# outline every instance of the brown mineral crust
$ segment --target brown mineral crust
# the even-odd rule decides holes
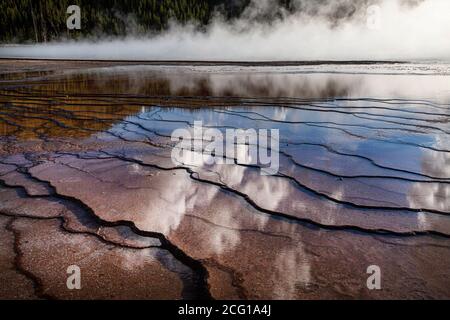
[[[445,271],[445,265],[450,262],[448,255],[450,248],[450,242],[431,237],[411,238],[392,238],[392,242],[379,237],[343,231],[322,231],[291,225],[284,221],[269,221],[262,229],[248,230],[245,223],[235,230],[230,230],[225,227],[218,227],[224,220],[218,215],[212,214],[210,219],[216,226],[198,219],[184,219],[171,239],[182,248],[203,261],[209,267],[222,266],[221,270],[228,270],[230,278],[239,279],[238,284],[248,299],[339,299],[350,298],[369,299],[378,298],[409,299],[413,298],[420,299],[436,296],[443,298],[449,294],[448,277]],[[382,290],[369,291],[366,286],[367,275],[366,270],[369,265],[379,265],[382,270]],[[233,292],[219,282],[211,291],[224,298],[239,298],[238,290]],[[408,281],[409,291],[404,291],[404,281]],[[198,241],[209,237],[209,242]],[[213,240],[219,236],[222,240],[218,242]],[[214,260],[214,264],[209,263],[209,259]],[[213,277],[213,285],[217,278]]]
[[[144,249],[136,249],[122,248],[100,241],[92,235],[76,234],[71,234],[62,230],[59,221],[50,221],[23,219],[18,219],[11,225],[20,235],[18,244],[22,253],[22,267],[37,276],[42,282],[43,292],[60,299],[178,299],[182,297],[183,284],[178,274],[168,270],[161,261],[174,259],[169,257],[166,251],[154,248]],[[81,290],[68,290],[66,283],[68,277],[67,268],[72,265],[78,265],[81,270]],[[170,261],[184,273],[189,273],[177,261]]]
[[[157,247],[161,246],[161,242],[155,238],[151,238],[138,235],[132,231],[129,227],[125,226],[119,226],[117,227],[100,227],[98,231],[99,235],[113,242],[117,243],[121,245],[137,248]]]
[[[15,171],[2,176],[2,181],[9,186],[20,186],[25,188],[28,195],[33,196],[46,196],[51,194],[51,191],[45,184],[34,181],[25,175],[19,172]]]
[[[444,273],[425,276],[431,280],[425,282],[419,281],[440,256],[448,257],[448,241],[441,247],[432,244],[423,246],[422,251],[416,252],[414,243],[420,246],[425,237],[419,239],[399,238],[397,245],[387,245],[373,236],[345,231],[321,231],[270,219],[234,196],[220,191],[216,187],[189,181],[181,170],[156,172],[152,169],[141,170],[140,166],[118,166],[109,161],[110,171],[105,171],[101,161],[86,161],[70,159],[71,167],[65,165],[39,166],[32,169],[31,173],[45,180],[50,180],[59,193],[78,199],[85,203],[102,219],[109,221],[131,220],[142,230],[163,233],[178,247],[203,263],[210,272],[210,292],[215,297],[234,299],[243,298],[257,299],[338,298],[366,298],[381,297],[404,298],[412,297],[421,298],[427,297],[431,291],[442,298],[449,293],[445,284],[448,280]],[[379,293],[370,291],[365,287],[366,267],[372,264],[381,265],[384,271],[385,290]],[[402,292],[401,279],[406,273],[411,281],[412,292]],[[90,185],[92,189],[87,190],[76,186],[81,181]],[[449,261],[440,259],[443,268]],[[61,181],[53,177],[66,177]],[[101,172],[108,172],[103,177]],[[213,201],[214,206],[207,205]]]
[[[28,198],[18,190],[4,188],[0,188],[0,210],[1,214],[11,217],[27,217],[39,219],[48,219],[57,218],[64,220],[64,229],[71,232],[85,233],[89,233],[114,244],[137,248],[158,247],[160,243],[159,239],[140,236],[136,234],[128,227],[101,227],[94,218],[75,205],[67,201],[53,197],[42,197]]]
[[[17,251],[14,233],[7,229],[7,228],[10,223],[12,218],[0,215],[0,295],[0,299],[18,299],[22,300],[29,299],[38,299],[35,293],[34,284],[32,280],[18,270],[16,266],[16,261]]]
[[[54,218],[59,217],[65,208],[63,205],[53,199],[39,198],[32,198],[24,197],[20,190],[16,189],[17,190],[0,187],[0,211],[3,213],[9,214],[13,216],[23,216],[41,218]]]

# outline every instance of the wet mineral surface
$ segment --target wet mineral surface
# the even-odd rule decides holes
[[[348,73],[337,67],[276,67],[143,65],[85,62],[56,62],[0,60],[0,298],[9,299],[433,299],[450,298],[450,108],[449,73],[432,66],[416,68],[405,66],[346,66]],[[177,128],[192,131],[195,120],[210,129],[278,129],[279,168],[275,175],[264,175],[262,167],[232,158],[230,163],[210,160],[196,149],[175,164],[171,155],[176,145],[170,136]],[[381,288],[373,291],[367,287],[368,267],[375,265],[381,269]],[[81,273],[81,290],[67,288],[68,266],[79,266]],[[237,150],[249,148],[249,144],[235,144]]]

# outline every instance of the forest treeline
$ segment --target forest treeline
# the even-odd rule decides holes
[[[175,20],[180,23],[195,22],[199,27],[207,25],[215,13],[219,12],[229,19],[238,16],[250,2],[249,0],[127,0],[0,0],[0,42],[5,43],[43,42],[59,39],[73,39],[100,36],[117,36],[147,34],[153,32],[160,32],[168,27],[169,21]],[[81,9],[81,30],[68,30],[66,26],[67,15],[66,11],[69,5],[78,5]]]

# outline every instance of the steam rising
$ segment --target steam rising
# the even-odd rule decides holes
[[[12,46],[0,48],[0,57],[61,58],[86,59],[141,60],[189,60],[224,61],[347,60],[400,60],[431,59],[450,60],[450,0],[369,0],[353,1],[345,0],[335,1],[319,0],[315,1],[297,0],[289,10],[274,6],[274,1],[266,0],[254,0],[237,20],[226,21],[218,14],[206,29],[200,32],[195,25],[179,25],[173,22],[168,31],[154,37],[142,37],[130,36],[124,39],[99,39],[95,41],[61,42],[29,46]],[[368,21],[375,21],[375,25],[371,25]]]

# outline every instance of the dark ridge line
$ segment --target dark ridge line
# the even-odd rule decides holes
[[[16,124],[16,123],[3,118],[4,117],[0,117],[0,121],[2,121],[2,122],[7,124],[8,125],[16,128],[12,133],[12,135],[16,135],[18,133],[22,130],[22,127],[18,124]]]
[[[101,130],[94,129],[82,127],[77,127],[69,126],[62,122],[51,118],[50,117],[25,115],[20,115],[20,116],[24,118],[37,119],[52,123],[61,129],[85,131],[95,133],[103,132],[111,135],[117,138],[126,142],[140,142],[138,141],[130,140],[125,138],[120,135],[115,133],[110,129],[101,131]],[[142,126],[141,124],[128,121],[124,119],[102,119],[96,118],[86,119],[74,118],[72,119],[60,114],[55,114],[50,111],[46,112],[42,112],[44,111],[35,114],[52,114],[71,120],[75,119],[76,120],[86,121],[86,120],[99,123],[104,123],[110,120],[117,122],[123,122],[131,124],[141,128],[146,131],[159,135],[158,133]],[[48,143],[47,137],[34,131],[42,128],[33,128],[33,130],[40,139]],[[5,115],[12,118],[19,118],[19,115],[16,114],[12,114],[4,112],[0,112],[0,116]],[[154,144],[151,140],[147,140],[146,143],[159,148],[164,147],[159,144]],[[17,125],[21,128],[23,127]]]
[[[231,268],[217,262],[212,259],[203,259],[202,262],[206,265],[208,265],[214,268],[216,268],[223,272],[227,273],[231,278],[231,284],[235,289],[237,292],[238,296],[240,300],[248,300],[248,293],[245,287],[241,286],[241,283],[244,283],[244,279],[240,273]]]
[[[411,62],[399,60],[282,60],[278,61],[270,60],[253,61],[219,60],[137,60],[115,59],[87,59],[44,58],[22,57],[0,57],[0,61],[4,60],[11,61],[50,62],[75,62],[106,63],[119,63],[113,66],[120,66],[121,64],[128,65],[142,64],[147,65],[158,65],[201,66],[213,66],[217,65],[224,66],[228,65],[245,66],[296,66],[325,65],[366,65],[389,64],[406,64]]]
[[[64,166],[66,166],[72,169],[85,173],[90,176],[101,182],[107,183],[111,183],[112,182],[108,180],[104,180],[97,176],[93,173],[86,170],[82,168],[74,166],[71,162],[57,162],[54,160],[46,160],[56,165],[58,164]],[[98,170],[94,173],[98,173],[103,174],[117,168],[125,167],[127,164],[122,163],[114,166],[109,167],[111,168],[100,170],[102,171]],[[100,160],[104,160],[103,163],[107,160],[111,160],[111,162],[114,162],[114,159],[97,159]],[[60,159],[64,157],[63,155],[58,156],[54,158]],[[126,187],[122,183],[120,186]],[[129,188],[134,189],[134,186]],[[96,159],[91,159],[94,160]],[[90,160],[85,160],[88,161]]]
[[[275,99],[279,102],[280,100],[302,103],[320,102],[325,103],[329,103],[339,101],[351,101],[349,102],[362,101],[373,102],[394,105],[403,104],[407,103],[411,105],[425,105],[437,108],[445,106],[446,107],[450,106],[450,104],[431,102],[433,101],[422,99],[413,99],[413,100],[393,98],[377,98],[361,97],[357,98],[345,97],[308,98],[276,96],[278,97],[266,97],[265,100],[270,101]],[[125,97],[136,99],[142,98],[145,99],[162,99],[169,100],[184,99],[191,100],[200,99],[201,101],[208,100],[230,100],[234,99],[257,102],[259,98],[254,97],[232,96],[185,96],[181,95],[175,96],[165,96],[163,95],[153,96],[134,94],[114,94],[109,93],[97,94],[92,93],[86,94],[73,92],[70,96],[77,97],[90,97],[93,101],[92,97],[104,97],[120,99]],[[32,89],[28,86],[21,86],[23,87],[11,88],[5,88],[5,90],[27,95],[30,99],[34,99],[28,95],[31,93],[53,93],[52,98],[56,98],[55,94],[61,98],[68,98],[67,94],[54,90]],[[17,89],[27,87],[27,91],[19,90]],[[47,100],[51,98],[50,96],[47,96]],[[5,95],[4,93],[0,93],[0,95]],[[449,108],[441,108],[445,110]]]
[[[384,143],[400,145],[406,145],[430,150],[435,152],[450,153],[450,149],[440,149],[428,146],[417,144],[399,140],[393,141],[388,140],[378,139],[372,137],[368,137],[360,136],[354,133],[348,131],[344,129],[335,127],[336,128],[324,126],[312,124],[310,124],[310,126],[319,127],[323,128],[328,129],[332,128],[336,130],[341,131],[347,134],[347,135],[356,137],[361,139],[379,141]]]
[[[41,99],[37,100],[29,98],[21,97],[20,99],[22,103],[25,103],[21,100],[24,100],[40,107],[44,107],[53,108],[60,110],[62,112],[73,113],[75,112],[67,109],[62,109],[63,105],[64,107],[75,108],[80,106],[95,107],[102,107],[122,109],[118,111],[122,111],[126,108],[123,107],[124,103],[103,102],[91,103],[90,102],[76,103],[65,102],[52,100],[51,99],[45,100]],[[111,112],[103,112],[99,110],[83,110],[83,113],[106,114],[111,114]],[[29,110],[35,110],[38,108],[35,106],[30,106],[20,105],[14,102],[14,107],[26,108]],[[4,103],[11,102],[11,100],[4,99],[2,102]],[[147,106],[151,106],[151,104],[147,104]],[[49,102],[54,101],[56,102]]]
[[[17,168],[13,169],[11,169],[11,170],[0,174],[0,177],[4,177],[12,173],[17,171]],[[0,161],[1,164],[6,165],[8,165],[4,163]]]
[[[62,223],[63,230],[68,233],[85,235],[89,236],[93,236],[105,244],[114,246],[115,247],[123,248],[135,251],[143,250],[148,249],[153,249],[168,250],[157,245],[139,246],[135,246],[126,244],[126,243],[109,240],[103,235],[99,234],[89,231],[79,231],[69,227],[69,220],[64,217],[65,216],[60,216],[55,219],[60,219]],[[101,224],[98,228],[99,232],[102,226]]]
[[[362,109],[373,110],[371,109],[381,110],[385,110],[395,112],[409,113],[414,114],[430,116],[439,116],[448,117],[449,115],[445,113],[439,113],[419,111],[412,110],[406,109],[397,109],[388,107],[376,106],[368,106],[338,105],[327,105],[307,104],[301,104],[303,105],[310,106],[314,108],[327,109]],[[295,105],[296,104],[291,104],[285,107],[290,108],[291,108],[291,105]],[[431,106],[428,107],[432,108]],[[423,105],[420,106],[423,107]],[[311,109],[314,110],[316,109]]]
[[[208,282],[209,273],[202,263],[192,258],[166,238],[162,233],[146,231],[141,230],[131,221],[120,220],[112,222],[103,219],[96,215],[94,210],[77,198],[58,193],[55,187],[49,182],[38,178],[34,176],[27,170],[27,174],[30,178],[47,185],[53,192],[53,197],[60,198],[76,205],[87,213],[88,213],[91,218],[100,225],[111,227],[116,227],[125,226],[129,228],[138,235],[151,238],[157,238],[161,244],[160,248],[165,249],[170,252],[173,256],[183,264],[191,268],[196,273],[198,278],[194,280],[199,287],[195,290],[198,295],[197,299],[204,300],[210,300],[214,299],[211,295]],[[26,189],[20,186],[13,186],[12,188],[20,189],[26,191]],[[7,187],[9,186],[2,180],[0,180],[1,184]]]
[[[33,286],[34,292],[37,297],[42,299],[51,300],[56,300],[56,298],[49,294],[44,292],[43,288],[43,284],[42,280],[24,268],[22,261],[23,253],[20,248],[19,241],[20,236],[20,232],[13,228],[13,224],[17,218],[13,217],[12,216],[4,229],[8,231],[13,235],[13,250],[15,254],[14,261],[14,265],[16,270],[26,278],[30,280]]]
[[[382,122],[394,124],[407,126],[410,127],[416,127],[435,131],[439,131],[445,134],[449,135],[450,133],[441,128],[413,123],[405,123],[399,122],[392,120],[382,119],[384,120],[378,119],[370,118],[370,116],[367,117],[355,114],[354,117],[367,120]],[[412,129],[399,129],[398,127],[398,130],[410,131],[414,132],[414,130]],[[424,131],[418,131],[416,133],[421,134],[425,134],[428,132]],[[438,122],[442,123],[442,121],[434,121],[431,120],[426,122],[433,122],[437,123]],[[450,121],[450,119],[446,121],[446,123]],[[412,120],[415,121],[417,120]]]
[[[205,223],[213,226],[216,227],[228,230],[241,232],[246,233],[258,233],[263,235],[266,236],[278,238],[283,238],[287,239],[292,240],[292,238],[286,235],[273,233],[255,229],[244,229],[234,228],[226,226],[221,225],[211,221],[205,218],[197,216],[190,214],[185,214],[184,216],[194,219],[199,220]]]
[[[403,247],[428,247],[432,247],[441,248],[445,249],[450,250],[450,246],[441,245],[432,243],[417,243],[411,244],[395,242],[391,242],[385,239],[381,239],[380,237],[373,237],[378,241],[389,245],[393,245]]]
[[[443,106],[448,107],[446,109],[450,108],[450,103],[442,103],[434,102],[430,100],[422,99],[391,98],[360,97],[320,97],[306,98],[287,96],[279,96],[277,97],[267,97],[266,100],[274,99],[279,100],[283,100],[283,103],[287,101],[291,102],[304,103],[333,103],[337,101],[352,102],[373,102],[383,104],[396,105],[400,104],[419,105],[424,105],[432,107],[436,107]],[[241,97],[244,99],[249,100],[253,102],[258,102],[261,97]],[[227,98],[224,96],[222,97],[213,97],[216,98]],[[32,90],[38,90],[39,93],[41,91],[37,89]],[[49,89],[44,91],[49,92]],[[235,98],[241,98],[236,96]]]
[[[415,172],[402,169],[385,166],[377,163],[372,159],[368,157],[361,155],[342,152],[331,148],[331,147],[324,144],[317,143],[301,142],[284,142],[293,145],[307,145],[318,146],[327,149],[330,153],[334,153],[340,155],[352,157],[356,157],[361,159],[369,161],[373,165],[382,169],[401,172],[413,175],[426,177],[427,178],[434,179],[437,184],[442,182],[438,180],[444,180],[442,179],[448,180],[448,178],[442,178],[434,177]],[[425,182],[425,180],[419,180],[416,182]],[[443,183],[447,183],[447,181],[443,181]]]
[[[104,180],[93,173],[89,171],[74,166],[70,163],[60,162],[51,161],[53,164],[62,166],[74,170],[91,177],[92,178],[102,183],[107,184],[113,184],[127,190],[137,190],[141,189],[148,190],[156,190],[150,186],[146,187],[133,187],[125,185],[122,182]]]
[[[94,129],[89,128],[75,127],[68,126],[62,122],[49,118],[28,116],[22,115],[23,117],[28,118],[37,118],[45,121],[54,123],[58,127],[62,129],[73,130],[77,130],[95,133],[99,133],[100,132],[108,134],[120,140],[127,142],[133,143],[138,141],[130,140],[125,138],[118,134],[117,134],[110,130],[102,131]],[[45,127],[37,127],[32,130],[38,138],[44,142],[50,142],[47,136],[42,133],[37,132]],[[161,145],[155,144],[150,140],[145,142],[155,147],[162,147]],[[16,115],[12,116],[8,114],[9,117],[17,118],[20,116]],[[49,129],[45,131],[51,130],[51,128],[47,128]],[[0,115],[5,113],[0,112]],[[102,121],[99,119],[100,123]],[[0,120],[2,119],[0,116]]]
[[[450,134],[450,133],[438,127],[429,126],[411,123],[400,123],[392,120],[372,118],[366,118],[360,115],[372,116],[382,118],[406,119],[414,121],[437,122],[431,120],[417,119],[385,115],[376,115],[365,112],[347,112],[336,110],[321,110],[297,107],[284,107],[287,108],[298,110],[315,112],[336,113],[344,114],[368,120],[382,122],[398,124],[406,126],[412,126],[432,130],[440,131],[446,134]],[[248,118],[257,121],[262,121],[266,120],[272,122],[276,122],[288,124],[309,124],[307,123],[316,124],[332,124],[338,126],[362,127],[366,129],[383,130],[392,130],[411,131],[411,129],[393,128],[372,127],[361,124],[344,124],[327,121],[320,122],[318,121],[289,121],[273,119],[254,111],[228,110],[212,110],[215,112],[219,112],[233,115],[248,114],[253,114],[262,117],[263,119]]]
[[[333,100],[342,101],[354,101],[363,100],[382,103],[395,105],[398,104],[402,104],[406,102],[408,102],[408,104],[424,105],[435,106],[445,106],[450,107],[450,104],[446,103],[437,103],[430,100],[420,99],[410,99],[412,100],[401,98],[372,98],[368,97],[362,98],[342,98],[338,97],[333,99]]]
[[[345,114],[351,116],[373,121],[380,122],[396,124],[404,126],[415,127],[432,130],[440,131],[446,134],[450,134],[450,133],[441,128],[421,124],[411,123],[413,121],[432,122],[434,123],[443,121],[428,120],[424,119],[403,117],[399,116],[387,115],[379,115],[366,112],[347,112],[335,109],[331,110],[331,108],[326,110],[322,109],[319,110],[317,109],[296,107],[292,106],[283,106],[283,108],[286,108],[298,110],[315,112],[338,113]],[[411,129],[394,127],[390,128],[375,127],[371,127],[362,125],[350,124],[341,124],[335,123],[336,125],[349,126],[360,126],[369,129],[399,130],[405,131],[409,131],[419,133],[426,133],[423,131],[419,131]],[[390,118],[407,120],[411,120],[411,122],[397,122],[393,120],[385,119],[381,118]],[[448,115],[440,114],[439,113],[438,117],[449,117]],[[267,120],[275,120],[270,118],[264,116]],[[418,115],[419,112],[412,112]],[[295,122],[285,122],[288,123],[297,123]],[[364,117],[360,115],[364,115],[369,117]],[[255,112],[253,113],[263,116],[257,113]],[[424,115],[425,113],[419,113]],[[234,111],[237,113],[238,111]]]
[[[346,99],[338,100],[339,99],[331,100],[318,100],[312,99],[309,101],[297,100],[294,98],[290,99],[286,98],[277,99],[268,97],[269,98],[243,98],[241,104],[252,107],[253,106],[276,106],[289,108],[299,106],[309,106],[314,108],[327,109],[363,109],[370,110],[374,109],[379,110],[384,110],[396,112],[430,115],[443,116],[447,116],[447,113],[440,113],[417,111],[403,108],[397,109],[392,107],[369,105],[335,104],[338,102],[364,102],[368,103],[370,102],[379,104],[398,105],[410,107],[414,106],[419,107],[423,107],[443,110],[448,111],[449,107],[437,106],[430,103],[413,103],[406,100],[402,103],[389,103],[382,100],[376,101],[367,100],[363,98],[358,100],[344,100]],[[39,101],[44,102],[43,98]]]
[[[142,141],[138,141],[125,138],[123,135],[114,132],[114,131],[110,129],[106,131],[103,131],[103,133],[109,134],[112,136],[117,138],[122,141],[132,143],[142,143],[147,144],[153,147],[158,148],[164,148],[165,146],[155,143],[154,142],[150,140],[148,136],[145,136],[146,140]],[[127,131],[124,127],[123,130]]]
[[[318,108],[330,108],[335,107],[343,109],[350,109],[354,108],[367,109],[377,109],[401,112],[407,112],[405,111],[414,112],[413,110],[397,109],[379,106],[365,106],[343,105],[336,105],[335,102],[345,102],[349,103],[356,102],[370,102],[385,105],[393,105],[425,107],[448,111],[450,108],[450,104],[435,103],[427,100],[419,101],[405,99],[400,102],[390,102],[390,99],[375,99],[360,97],[362,98],[316,98],[306,99],[287,97],[275,98],[277,97],[255,98],[242,97],[241,104],[252,106],[256,106],[260,105],[265,106],[308,106],[314,106]],[[326,105],[317,105],[321,103]],[[235,99],[239,99],[237,96]],[[225,99],[226,97],[221,98]]]
[[[372,110],[384,110],[396,112],[408,113],[422,115],[433,115],[441,117],[447,117],[448,115],[444,113],[436,113],[410,110],[406,109],[397,109],[379,106],[364,106],[342,105],[335,105],[337,104],[330,105],[334,101],[313,101],[315,100],[308,101],[290,102],[280,99],[276,101],[271,101],[271,99],[265,99],[268,101],[262,101],[258,100],[250,101],[246,98],[241,98],[244,100],[239,103],[243,106],[248,106],[249,108],[261,106],[262,107],[277,107],[295,109],[310,111],[328,112],[339,111],[342,113],[353,114],[350,112],[345,112],[345,110],[355,109]],[[435,108],[447,111],[450,109],[448,108],[440,107],[424,104],[419,104],[420,107]],[[409,119],[426,121],[425,119],[409,118]],[[397,105],[408,105],[408,103],[406,102],[402,104],[398,103]],[[374,116],[382,116],[384,115],[370,114]],[[328,105],[318,105],[318,103],[323,103]],[[365,101],[363,100],[355,100],[358,101]],[[304,108],[309,106],[311,108]],[[233,107],[239,107],[238,105]],[[298,106],[304,106],[303,108]]]
[[[292,123],[294,124],[298,124],[310,126],[336,130],[341,131],[347,134],[347,135],[362,139],[380,141],[384,143],[395,144],[405,145],[409,145],[420,148],[428,149],[433,151],[446,153],[450,153],[450,150],[438,149],[433,147],[416,144],[403,141],[393,141],[378,139],[371,137],[366,137],[358,135],[342,128],[336,127],[330,127],[316,124],[312,123]],[[229,114],[249,119],[249,120],[258,121],[285,123],[285,122],[278,120],[256,119],[240,114],[223,111],[216,110],[213,112]]]
[[[56,105],[52,105],[50,106],[46,103],[41,104],[40,106],[48,106],[48,109],[39,109],[38,107],[22,105],[23,104],[14,103],[8,106],[8,102],[4,102],[3,107],[7,106],[9,110],[16,110],[21,113],[28,112],[38,114],[56,115],[56,116],[72,120],[85,121],[123,121],[126,119],[114,118],[99,118],[95,116],[91,117],[83,116],[81,117],[76,114],[80,112],[92,114],[97,115],[97,114],[104,115],[111,115],[111,112],[104,112],[93,110],[74,111],[60,108]],[[75,104],[72,106],[79,106],[79,104]],[[88,106],[99,106],[93,104]],[[129,115],[122,115],[126,117]]]
[[[391,176],[373,175],[347,175],[337,174],[323,169],[307,166],[297,162],[292,155],[280,150],[280,153],[284,154],[288,158],[297,166],[302,167],[309,170],[314,171],[331,176],[336,178],[355,179],[379,179],[394,180],[398,180],[408,182],[413,182],[429,184],[433,183],[440,184],[450,184],[450,180],[447,178],[437,178],[426,175],[421,175],[431,179],[437,179],[435,180],[421,180],[404,177]],[[398,169],[397,171],[408,173],[416,175],[415,173]],[[436,180],[438,179],[447,179],[445,180]]]
[[[179,99],[203,101],[206,100],[213,100],[220,101],[225,100],[229,101],[234,99],[238,100],[242,103],[244,100],[248,104],[254,103],[267,104],[270,102],[273,104],[287,103],[287,101],[294,102],[301,105],[315,103],[330,103],[340,101],[356,102],[361,101],[373,102],[392,105],[404,104],[406,103],[410,105],[424,105],[440,109],[449,109],[450,104],[438,103],[422,99],[407,100],[409,99],[381,98],[369,98],[365,97],[355,98],[334,97],[316,98],[311,98],[307,99],[298,97],[269,97],[263,98],[236,96],[184,96],[180,95],[176,96],[165,96],[163,95],[153,96],[134,94],[113,94],[109,93],[97,94],[91,93],[87,94],[79,93],[71,93],[70,98],[75,97],[87,97],[93,100],[98,100],[91,97],[101,97],[113,99],[133,98],[134,99],[154,99],[175,100]],[[9,88],[5,88],[6,91],[10,91],[22,94],[23,95],[28,95],[28,97],[19,96],[26,99],[31,99],[40,101],[44,98],[36,98],[29,97],[30,93],[36,92],[41,93],[52,93],[54,95],[45,97],[45,98],[49,99],[57,97],[64,98],[68,98],[67,94],[57,91],[33,89],[25,91],[18,91],[18,89]],[[265,99],[263,103],[258,99]],[[0,93],[0,95],[5,95],[4,93]]]
[[[389,211],[389,210],[394,211],[407,211],[419,213],[430,213],[445,216],[450,216],[450,213],[433,209],[414,208],[402,207],[377,206],[371,205],[366,205],[356,204],[350,201],[336,199],[332,197],[327,194],[317,191],[303,184],[295,178],[284,174],[280,174],[281,177],[284,177],[290,180],[296,184],[300,187],[309,191],[317,194],[322,197],[326,198],[327,200],[344,205],[350,206],[355,208],[366,209],[378,210]]]
[[[47,118],[38,116],[24,115],[25,114],[18,115],[16,114],[12,115],[8,113],[4,112],[0,112],[0,115],[5,115],[9,117],[17,119],[20,117],[31,119],[36,119],[43,120],[47,122],[51,122],[63,129],[74,129],[64,124],[57,120],[51,118]]]
[[[386,205],[394,205],[394,206],[398,203],[391,201],[375,200],[367,197],[357,196],[350,196],[348,197],[349,201],[352,201],[352,199],[363,200],[379,203],[383,203]],[[380,187],[371,185],[370,184],[361,182],[361,184],[375,189],[379,189],[385,192],[389,192],[390,190]],[[399,194],[401,194],[397,192],[391,191],[392,193]]]

